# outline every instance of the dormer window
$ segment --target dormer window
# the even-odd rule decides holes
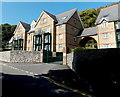
[[[105,14],[107,15],[103,15],[103,18],[105,18],[109,16],[109,14]]]
[[[62,18],[65,19],[69,16],[65,16],[65,17]]]

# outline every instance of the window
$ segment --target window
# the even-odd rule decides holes
[[[46,43],[50,43],[51,36],[50,35],[46,35],[44,36],[45,42]]]
[[[41,34],[42,30],[40,29],[38,29],[38,34]]]
[[[120,40],[120,34],[117,34],[118,40]]]
[[[63,39],[63,34],[59,34],[59,39]]]
[[[20,38],[23,39],[23,34],[22,35],[21,33]]]
[[[16,35],[15,40],[18,40],[18,36],[17,37]]]
[[[50,51],[51,49],[51,33],[44,33],[44,50],[46,50]]]
[[[40,51],[42,48],[42,35],[37,35],[36,36],[35,35],[33,39],[34,47],[35,52],[36,51]]]
[[[62,28],[62,25],[59,25],[59,28]]]
[[[30,42],[30,40],[28,40],[28,45]]]
[[[47,20],[46,18],[44,19],[43,20],[44,23],[48,21]]]
[[[50,33],[50,27],[46,27],[46,32],[49,33]]]
[[[77,40],[76,36],[75,38],[74,36],[74,42],[78,41]]]
[[[104,28],[107,27],[108,23],[106,22],[105,22],[100,25]]]
[[[76,24],[76,20],[74,20],[74,24]]]
[[[18,27],[18,31],[21,31],[23,29],[19,28]]]
[[[106,34],[102,34],[102,38],[108,38],[108,33],[104,33]]]
[[[69,16],[65,16],[65,17],[62,18],[65,19]]]
[[[41,23],[46,23],[47,21],[47,19],[45,18],[41,20]]]
[[[105,48],[109,48],[109,44],[105,44],[104,47]]]
[[[32,24],[31,26],[31,30],[34,29],[35,24]]]
[[[45,45],[44,50],[49,50],[50,52],[50,45]]]
[[[59,44],[59,48],[62,48],[62,44]]]

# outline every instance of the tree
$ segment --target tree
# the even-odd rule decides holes
[[[13,35],[13,33],[16,27],[16,25],[12,25],[5,23],[7,24],[4,24],[0,25],[1,28],[2,26],[2,34],[1,32],[2,38],[2,50],[4,50],[6,45]]]
[[[97,18],[98,14],[98,12],[94,9],[89,9],[79,12],[81,18],[85,28],[91,27],[95,26],[95,22]]]

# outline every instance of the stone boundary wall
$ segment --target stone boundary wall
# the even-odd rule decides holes
[[[41,55],[42,55],[40,51],[21,51],[15,50],[17,51],[8,51],[0,52],[0,61],[11,62],[41,62]]]
[[[12,52],[8,51],[2,51],[4,52],[0,52],[0,61],[10,62],[10,53]]]
[[[72,65],[74,53],[73,52],[68,54],[67,55],[67,64],[72,70]]]

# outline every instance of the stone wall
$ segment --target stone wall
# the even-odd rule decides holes
[[[41,54],[42,56],[41,52],[33,51],[19,51],[15,50],[17,51],[10,51],[0,52],[0,61],[11,62],[41,62]]]
[[[10,53],[12,52],[8,51],[2,51],[4,52],[0,52],[0,61],[10,62]]]
[[[74,53],[73,52],[68,54],[67,55],[67,65],[72,69],[73,56]]]

